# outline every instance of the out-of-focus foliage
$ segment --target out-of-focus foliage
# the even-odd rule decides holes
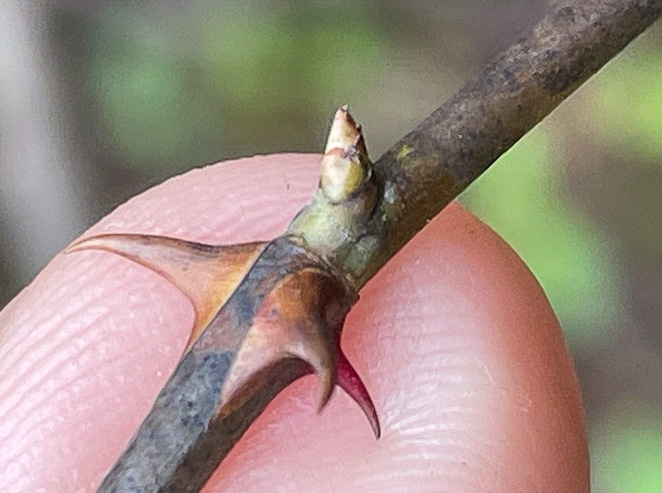
[[[662,415],[661,408],[662,346],[660,294],[662,290],[662,132],[662,32],[659,27],[620,55],[549,119],[512,148],[486,174],[463,195],[461,200],[504,237],[527,263],[542,284],[562,324],[576,360],[588,407],[595,492],[662,492]],[[633,404],[648,400],[647,405]]]
[[[594,131],[600,145],[620,148],[624,155],[635,154],[640,158],[656,160],[658,165],[662,165],[662,79],[660,71],[662,67],[662,44],[651,38],[644,42],[638,43],[620,57],[606,69],[608,76],[598,78],[595,84],[592,100],[594,111],[599,114],[599,124],[593,126]]]
[[[315,117],[321,107],[332,108],[348,98],[359,100],[382,71],[381,60],[388,56],[388,46],[366,6],[349,2],[335,2],[327,4],[300,4],[297,9],[283,5],[267,10],[251,2],[225,4],[220,16],[218,8],[205,7],[145,18],[136,15],[135,8],[128,5],[108,10],[95,19],[95,33],[91,45],[91,97],[97,102],[111,143],[127,164],[148,172],[176,171],[199,163],[189,160],[210,155],[213,148],[223,147],[229,155],[273,152],[281,142],[290,142],[291,149],[302,149],[323,130],[324,124]],[[328,22],[342,17],[343,22]],[[194,36],[184,34],[193,30]]]
[[[589,93],[575,109],[578,124],[584,125],[595,147],[599,149],[604,160],[599,170],[604,176],[593,175],[595,180],[599,182],[594,188],[602,193],[589,199],[602,202],[596,207],[609,207],[608,228],[615,229],[620,241],[626,241],[633,252],[645,259],[654,259],[657,266],[657,275],[662,275],[662,222],[660,218],[662,213],[662,87],[662,39],[659,26],[656,31],[635,44],[606,68],[604,76],[596,78]],[[608,206],[605,199],[615,202],[619,207]]]
[[[622,303],[615,280],[618,276],[607,238],[566,199],[561,201],[565,193],[560,169],[553,161],[555,144],[548,134],[554,131],[537,128],[504,155],[493,168],[463,195],[463,203],[505,237],[539,279],[566,331],[566,335],[575,346],[581,343],[594,344],[616,328],[612,325],[603,323],[605,319],[612,321],[618,320]]]
[[[94,24],[95,35],[90,44],[89,80],[92,100],[98,105],[98,113],[109,141],[120,158],[129,165],[141,166],[147,172],[159,171],[165,165],[179,161],[186,162],[190,149],[212,139],[211,133],[218,125],[211,121],[205,107],[208,102],[205,94],[190,90],[186,66],[178,56],[168,31],[135,15],[129,7],[105,12]]]
[[[269,2],[252,0],[107,2],[67,0],[42,4],[50,24],[56,71],[50,81],[63,83],[63,104],[71,110],[71,128],[61,128],[59,138],[73,150],[94,188],[88,209],[104,213],[138,191],[181,171],[221,159],[269,152],[321,150],[329,118],[337,105],[348,102],[365,127],[371,154],[376,157],[423,118],[481,66],[535,22],[542,10],[543,0],[438,2],[393,0]],[[567,335],[587,404],[596,493],[662,491],[662,252],[662,26],[657,26],[610,64],[538,128],[507,153],[462,198],[463,202],[500,233],[525,260],[545,289]],[[15,254],[5,240],[14,224],[0,224],[0,304],[5,303],[28,279],[18,279],[13,268]],[[50,245],[53,252],[64,245]]]
[[[652,409],[625,402],[623,408],[607,414],[603,422],[598,419],[593,431],[592,461],[594,465],[595,491],[610,493],[659,493],[662,489],[662,420],[659,409]]]
[[[204,24],[204,60],[210,78],[221,90],[223,105],[242,117],[240,121],[232,120],[240,128],[263,121],[263,128],[271,130],[273,118],[281,114],[284,108],[291,108],[293,120],[300,114],[304,117],[323,101],[331,103],[347,94],[356,94],[358,87],[364,90],[381,75],[380,61],[389,55],[387,46],[379,28],[365,6],[351,2],[334,2],[327,5],[302,3],[298,9],[284,9],[276,14],[262,15],[244,4],[231,6],[226,15],[210,17]],[[287,130],[295,136],[303,130],[299,125],[293,125]],[[329,22],[340,18],[343,22]]]

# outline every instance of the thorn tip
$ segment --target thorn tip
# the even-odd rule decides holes
[[[377,412],[370,396],[360,377],[342,351],[340,351],[338,361],[338,385],[357,403],[364,413],[368,420],[376,438],[379,439],[381,435],[381,430]]]
[[[318,375],[321,387],[320,392],[320,399],[319,397],[317,412],[320,413],[325,408],[329,401],[333,393],[336,378],[335,373],[332,368],[328,368]]]

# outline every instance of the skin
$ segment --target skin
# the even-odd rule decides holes
[[[451,491],[588,491],[588,456],[582,408],[576,378],[557,322],[540,286],[517,256],[494,232],[453,203],[366,285],[343,330],[342,346],[362,377],[377,407],[384,434],[377,442],[360,410],[343,392],[335,392],[321,416],[316,413],[320,385],[314,376],[304,377],[280,394],[237,444],[203,491],[407,491],[428,492]],[[162,278],[126,260],[104,252],[82,252],[76,255],[57,256],[28,287],[0,313],[0,492],[93,491],[122,452],[177,363],[186,344],[193,319],[191,305],[179,291]],[[319,155],[280,155],[235,161],[194,171],[153,188],[119,208],[94,227],[90,233],[125,232],[162,234],[213,244],[268,240],[282,232],[315,190],[319,176]]]

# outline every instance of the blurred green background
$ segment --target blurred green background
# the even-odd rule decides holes
[[[432,2],[420,0],[310,1],[89,1],[27,2],[0,0],[0,307],[7,303],[60,248],[121,202],[168,177],[206,163],[258,153],[321,150],[330,116],[339,104],[347,102],[366,127],[372,156],[379,156],[499,52],[534,25],[546,7],[543,0]],[[657,25],[634,43],[509,152],[461,197],[462,202],[500,233],[525,260],[544,287],[563,326],[579,373],[588,416],[595,492],[659,493],[662,489],[662,207],[662,25]]]

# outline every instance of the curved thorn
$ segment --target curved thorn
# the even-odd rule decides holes
[[[165,278],[182,291],[193,304],[196,318],[185,352],[189,350],[221,306],[223,306],[266,247],[266,243],[261,242],[221,246],[207,245],[168,237],[137,234],[103,234],[75,241],[65,250],[67,254],[85,250],[100,250],[117,254],[149,269]]]
[[[321,412],[328,403],[332,395],[337,378],[335,368],[333,365],[322,370],[321,373],[316,371],[317,375],[318,375],[321,388],[317,411]]]
[[[335,351],[331,341],[323,335],[327,332],[313,325],[307,327],[309,331],[301,333],[301,340],[296,344],[294,348],[290,348],[288,352],[307,363],[318,377],[321,386],[320,395],[318,402],[318,413],[326,406],[330,399],[337,381],[337,368],[335,362]]]
[[[341,350],[338,359],[338,384],[359,406],[367,417],[376,438],[379,439],[381,434],[380,424],[376,409],[368,392],[360,377],[349,361]]]

